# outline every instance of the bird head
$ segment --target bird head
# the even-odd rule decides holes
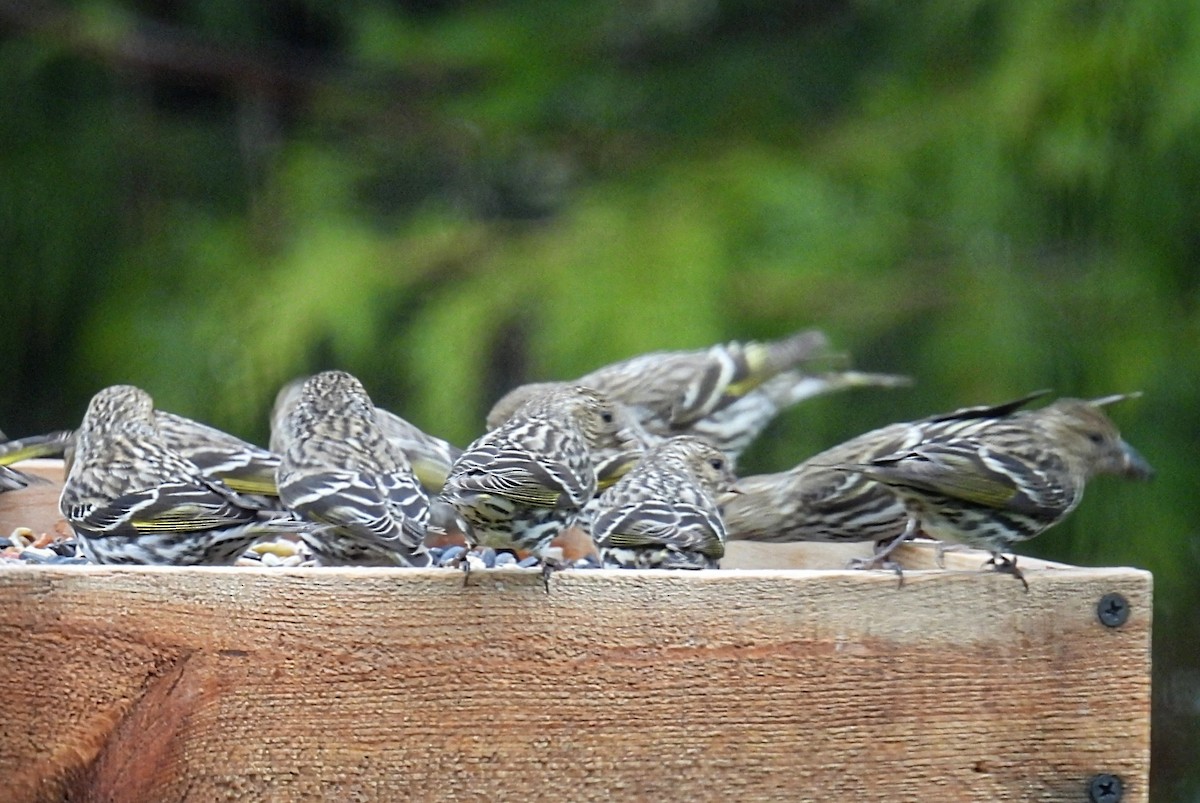
[[[736,480],[733,472],[732,461],[720,449],[701,439],[690,436],[676,436],[657,448],[664,449],[668,448],[678,452],[692,473],[703,487],[714,497],[720,497],[729,493]]]
[[[1142,455],[1122,439],[1116,426],[1101,408],[1106,405],[1138,394],[1125,394],[1088,401],[1076,399],[1061,399],[1041,411],[1045,416],[1045,421],[1052,435],[1062,443],[1067,452],[1087,476],[1099,474],[1112,474],[1131,479],[1148,479],[1153,476],[1154,470]]]

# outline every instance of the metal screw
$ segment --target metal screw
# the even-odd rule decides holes
[[[1123,785],[1120,777],[1112,774],[1102,773],[1094,776],[1090,779],[1088,790],[1089,800],[1093,803],[1119,803],[1123,796]]]
[[[1097,615],[1101,623],[1106,626],[1112,628],[1120,627],[1128,620],[1130,613],[1130,605],[1124,596],[1119,593],[1114,592],[1103,595],[1097,606]]]

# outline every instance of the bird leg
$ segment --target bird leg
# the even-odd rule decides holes
[[[541,575],[546,595],[550,593],[550,577],[553,572],[567,568],[567,564],[555,558],[543,556],[539,556],[542,563]]]
[[[850,568],[859,569],[881,569],[894,571],[899,579],[899,587],[903,587],[903,570],[899,563],[888,559],[897,547],[914,537],[918,529],[917,518],[910,516],[903,532],[882,547],[877,546],[871,558],[855,558],[850,561]]]
[[[942,541],[937,541],[935,548],[935,562],[939,569],[945,569],[945,553],[967,549],[966,545],[958,544],[948,544]]]
[[[469,578],[471,570],[470,561],[468,557],[471,551],[475,546],[468,543],[461,554],[444,565],[453,568],[461,568],[463,572],[463,587],[466,588],[469,584]]]
[[[984,563],[984,566],[992,566],[994,571],[1001,573],[1005,573],[1010,574],[1018,579],[1023,585],[1025,592],[1029,593],[1029,586],[1022,572],[1017,566],[1017,556],[1013,555],[1011,558],[998,552],[993,554],[989,560]]]

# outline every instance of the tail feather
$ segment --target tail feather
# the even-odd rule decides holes
[[[782,409],[816,396],[848,389],[864,387],[897,388],[912,386],[913,382],[910,377],[892,374],[845,371],[808,375],[793,371],[789,371],[764,384],[763,391]]]

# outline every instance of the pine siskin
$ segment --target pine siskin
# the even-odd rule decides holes
[[[909,520],[906,536],[919,531],[940,541],[991,551],[991,563],[997,570],[1014,574],[1029,589],[1013,558],[1003,554],[1015,544],[1033,538],[1065,518],[1080,503],[1087,481],[1098,474],[1112,474],[1132,479],[1147,479],[1154,473],[1146,460],[1121,438],[1117,428],[1100,407],[1126,396],[1114,396],[1092,401],[1065,398],[1039,409],[997,418],[981,418],[927,432],[921,442],[863,462],[846,464],[838,467],[884,485],[905,504]]]
[[[168,446],[160,431],[150,395],[137,387],[122,385],[104,388],[93,397],[79,429],[75,431],[74,459],[60,498],[60,509],[76,533],[85,556],[97,563],[208,565],[231,565],[251,543],[263,536],[304,529],[297,520],[264,510],[206,474],[192,461]]]
[[[503,423],[475,441],[455,463],[437,502],[451,507],[469,545],[528,551],[543,559],[546,573],[551,567],[545,551],[555,534],[577,522],[581,509],[593,498],[597,488],[596,454],[617,454],[640,447],[637,436],[624,425],[620,409],[601,392],[578,386],[562,386],[534,394]]]
[[[1044,393],[1038,393],[1000,405],[968,407],[910,423],[899,423],[876,429],[812,456],[787,472],[742,477],[734,485],[736,493],[723,500],[723,515],[730,539],[778,542],[810,541],[825,542],[884,541],[904,533],[908,518],[904,504],[883,486],[860,474],[841,471],[836,466],[868,462],[872,459],[914,447],[927,438],[951,433],[963,426],[975,426],[984,421],[1006,417]]]
[[[268,451],[215,428],[182,416],[156,409],[153,414],[158,433],[165,445],[195,463],[204,475],[220,482],[238,493],[254,495],[253,500],[265,509],[277,509],[274,475],[279,457]],[[69,472],[73,459],[75,432],[67,430],[0,444],[0,465],[37,457],[63,457]]]
[[[461,449],[438,437],[428,434],[401,417],[381,408],[376,408],[378,423],[386,438],[404,453],[417,477],[427,492],[436,493],[441,489],[453,463],[462,453]],[[294,400],[306,380],[296,379],[284,386],[278,393],[271,418],[271,449],[276,452],[280,451],[278,440],[282,414]]]
[[[657,439],[683,434],[698,435],[719,448],[733,462],[780,411],[812,396],[852,387],[873,385],[891,387],[908,384],[908,378],[856,372],[810,372],[803,367],[832,357],[825,335],[812,329],[776,341],[718,344],[706,350],[650,353],[606,366],[577,379],[573,384],[595,388],[630,408],[645,430]],[[494,405],[486,421],[492,429],[532,394],[557,383],[540,383],[516,388]]]
[[[1034,536],[1066,516],[1079,503],[1086,480],[1098,472],[1148,477],[1149,465],[1123,442],[1100,408],[1117,397],[1088,402],[1064,399],[1040,409],[1019,411],[1042,392],[998,406],[969,407],[910,423],[894,424],[865,434],[813,456],[788,472],[742,478],[734,486],[735,494],[724,500],[724,519],[731,539],[770,541],[882,541],[923,531],[927,536],[987,547],[997,555],[1012,543]],[[911,515],[908,500],[882,481],[876,472],[900,462],[906,472],[928,449],[937,455],[944,444],[953,444],[952,452],[969,455],[944,464],[954,469],[941,474],[942,494],[965,481],[963,489],[988,487],[992,506],[944,497],[945,510],[986,537],[986,542],[968,534],[955,537],[938,516]],[[890,552],[889,548],[876,557],[880,561]],[[996,559],[1002,567],[1012,561]]]
[[[591,531],[605,567],[686,569],[715,568],[723,555],[726,535],[716,498],[727,491],[734,479],[725,456],[711,444],[691,436],[679,436],[669,439],[648,451],[631,471],[600,496],[598,508],[591,521]]]
[[[277,476],[280,497],[289,508],[322,527],[302,536],[324,565],[380,565],[427,566],[431,560],[423,543],[429,519],[429,499],[416,478],[406,456],[385,435],[371,399],[356,378],[342,371],[327,371],[306,379],[280,414],[276,442],[282,453]]]

